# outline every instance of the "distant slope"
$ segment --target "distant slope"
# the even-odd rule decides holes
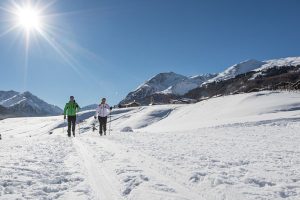
[[[14,96],[18,95],[19,93],[15,91],[11,90],[9,91],[0,91],[0,105],[2,105],[2,102],[8,99],[13,97]]]
[[[13,117],[17,116],[15,112],[12,110],[10,110],[10,109],[0,105],[0,120],[11,117]]]
[[[203,85],[188,92],[188,93],[183,96],[185,97],[194,99],[211,98],[209,97],[228,95],[232,94],[245,93],[256,91],[265,90],[277,90],[279,89],[299,90],[300,84],[299,85],[300,77],[300,65],[295,66],[284,66],[268,68],[265,68],[261,71],[253,71],[243,74],[241,74],[233,78],[226,80],[214,82],[207,83]]]
[[[209,80],[208,82],[221,81],[230,79],[235,77],[238,75],[243,74],[256,69],[264,65],[266,63],[264,62],[259,61],[252,59],[251,59],[232,66],[227,69],[223,72],[220,73],[215,77]]]
[[[14,116],[46,116],[57,115],[62,114],[63,110],[58,107],[47,103],[29,92],[20,93],[13,91],[0,91],[0,105],[7,108],[12,113],[14,113]]]
[[[264,60],[265,64],[261,66],[262,67],[256,69],[255,71],[261,71],[266,70],[270,68],[277,67],[291,66],[295,66],[300,65],[300,57],[289,57],[285,58],[275,59],[265,61]]]
[[[92,105],[88,105],[81,108],[80,111],[93,110],[95,110],[96,109],[98,105],[96,104],[90,104]]]
[[[263,61],[258,61],[253,59],[242,62],[238,64],[236,64],[228,68],[224,71],[220,73],[215,77],[207,81],[207,82],[222,81],[230,79],[242,74],[252,71],[260,72],[261,71],[276,67],[295,66],[300,65],[300,57],[289,57],[285,58],[275,59]]]

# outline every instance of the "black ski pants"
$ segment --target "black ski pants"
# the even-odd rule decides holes
[[[68,116],[68,132],[67,130],[69,137],[71,134],[71,129],[72,127],[72,131],[74,135],[75,133],[76,120],[76,116]]]
[[[106,132],[106,127],[107,121],[107,117],[102,117],[98,116],[99,123],[100,125],[99,132],[102,136],[103,130],[105,134]]]

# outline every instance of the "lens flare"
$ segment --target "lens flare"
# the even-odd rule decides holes
[[[77,73],[82,80],[86,80],[83,70],[87,71],[82,64],[77,60],[78,55],[74,56],[74,51],[82,48],[74,42],[76,48],[74,49],[73,46],[67,45],[70,38],[67,31],[63,27],[60,19],[57,19],[64,16],[79,14],[86,11],[82,11],[63,13],[53,13],[53,9],[49,9],[59,0],[49,0],[45,1],[35,0],[25,0],[19,1],[13,0],[4,7],[0,2],[0,14],[6,17],[5,20],[0,20],[0,23],[5,23],[6,29],[0,33],[0,39],[4,38],[7,35],[14,31],[18,33],[17,36],[24,38],[20,40],[22,48],[24,48],[24,63],[23,67],[24,73],[24,88],[26,88],[27,76],[27,72],[30,66],[29,61],[30,54],[35,51],[34,45],[37,45],[43,42],[48,44],[60,57],[66,64],[72,68],[75,73]],[[31,42],[32,39],[35,43]],[[91,75],[87,75],[89,76],[94,77]],[[98,85],[98,81],[96,81]]]
[[[40,14],[38,10],[28,6],[29,7],[18,8],[17,12],[16,13],[18,26],[20,26],[26,29],[27,30],[33,30],[33,29],[37,30],[41,28],[42,22]]]

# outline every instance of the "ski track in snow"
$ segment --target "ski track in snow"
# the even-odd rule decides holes
[[[214,125],[209,121],[208,126],[201,126],[201,120],[210,120],[216,117],[209,115],[209,119],[201,119],[198,126],[182,123],[185,129],[174,131],[172,124],[187,118],[191,112],[195,114],[193,107],[187,106],[157,106],[116,111],[112,118],[113,130],[110,135],[100,137],[97,132],[92,132],[92,126],[93,118],[82,119],[80,126],[82,134],[72,138],[67,138],[66,134],[61,132],[67,128],[62,128],[63,120],[57,117],[37,118],[19,118],[0,121],[0,132],[3,138],[0,142],[0,199],[69,199],[138,200],[143,199],[148,200],[198,200],[205,199],[209,200],[272,199],[281,199],[296,200],[300,199],[300,136],[299,132],[300,124],[300,109],[293,109],[293,105],[297,107],[297,99],[300,95],[285,93],[281,94],[271,93],[266,97],[260,93],[222,98],[222,103],[230,107],[231,98],[240,99],[244,107],[257,98],[264,98],[268,101],[278,98],[286,99],[287,105],[281,105],[274,103],[274,107],[263,110],[262,106],[255,116],[256,122],[252,117],[230,120],[230,114],[228,120]],[[133,132],[120,132],[125,125],[133,128]],[[161,131],[157,131],[158,123],[162,123]],[[273,113],[263,118],[261,113]],[[205,103],[190,106],[201,106],[206,107]],[[91,116],[87,111],[83,116]],[[170,116],[173,123],[167,122]],[[242,110],[246,116],[247,110]]]
[[[97,199],[105,199],[107,200],[120,199],[119,194],[115,191],[115,187],[110,183],[111,178],[109,174],[103,169],[102,163],[98,164],[95,160],[96,156],[98,153],[91,150],[90,147],[76,138],[74,142],[76,149],[79,153],[79,155],[83,162],[84,168],[85,166],[86,173],[94,193],[94,197]]]
[[[130,195],[135,196],[128,199],[137,199],[142,198],[145,194],[144,190],[151,193],[153,199],[161,199],[162,197],[170,199],[201,199],[201,196],[187,187],[179,183],[174,179],[169,176],[162,171],[160,166],[150,157],[129,149],[125,146],[119,144],[105,138],[94,137],[91,137],[81,140],[85,143],[85,147],[90,146],[94,149],[89,151],[99,163],[103,163],[98,166],[108,174],[115,174],[115,178],[110,178],[117,180],[117,179],[122,180],[121,189],[121,195],[126,198]],[[134,192],[133,191],[141,187],[140,192]],[[177,191],[181,191],[182,192],[176,195]],[[96,152],[102,152],[99,156]],[[107,181],[109,185],[114,185],[108,182]],[[179,195],[181,194],[185,194],[185,196]],[[132,195],[131,192],[136,193]]]

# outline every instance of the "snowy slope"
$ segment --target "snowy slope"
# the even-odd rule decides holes
[[[270,68],[277,66],[275,67],[290,66],[295,66],[300,65],[300,57],[288,57],[286,58],[274,59],[265,61],[264,60],[265,64],[261,66],[262,67],[256,69],[255,71],[261,71]]]
[[[143,96],[149,95],[154,93],[163,91],[174,85],[186,80],[186,77],[182,75],[177,74],[172,72],[167,72],[169,73],[161,73],[153,77],[147,81],[143,84],[138,87],[134,92],[135,93],[144,93]]]
[[[173,84],[166,89],[162,91],[160,91],[161,93],[170,94],[184,95],[184,94],[193,89],[200,86],[203,83],[215,76],[214,74],[203,74],[205,75],[200,75],[189,77],[188,77],[177,83]]]
[[[220,81],[229,79],[233,78],[238,75],[241,74],[254,70],[260,67],[266,63],[264,62],[263,62],[252,59],[253,60],[248,60],[232,66],[227,69],[223,72],[220,73],[215,77],[207,81],[209,82]]]
[[[188,130],[206,127],[237,123],[262,121],[267,120],[271,120],[294,117],[295,113],[299,113],[300,107],[300,98],[299,93],[290,93],[266,91],[264,92],[233,95],[229,96],[209,99],[198,103],[177,108],[167,118],[156,123],[151,126],[145,128],[145,131],[157,131],[161,130],[161,127],[168,127],[166,131],[186,131]],[[166,126],[171,124],[173,126]]]
[[[208,83],[216,81],[221,81],[233,78],[237,76],[238,75],[252,71],[256,71],[259,72],[273,67],[294,66],[300,65],[300,57],[289,57],[285,58],[275,59],[263,61],[258,61],[253,59],[242,62],[238,64],[236,64],[230,67],[223,72],[220,73],[215,77],[207,81],[207,83]]]
[[[10,91],[0,91],[0,104],[2,104],[2,100],[3,101],[12,97],[19,94],[18,92],[12,90]]]
[[[3,138],[0,142],[0,199],[84,199],[157,200],[161,199],[174,200],[209,200],[228,199],[232,200],[273,199],[299,200],[300,196],[300,131],[300,94],[291,92],[260,92],[215,98],[190,105],[169,105],[119,109],[112,110],[111,134],[101,138],[96,131],[92,133],[92,124],[96,122],[92,117],[93,111],[80,112],[80,135],[78,126],[76,138],[67,138],[62,116],[56,117],[7,119],[0,121],[0,132]]]

